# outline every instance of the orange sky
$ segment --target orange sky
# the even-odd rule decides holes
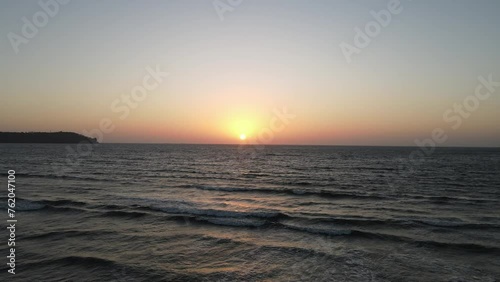
[[[498,45],[500,36],[496,2],[472,3],[450,7],[439,2],[432,6],[414,2],[349,63],[339,47],[340,42],[353,42],[356,27],[361,27],[371,20],[370,11],[385,8],[386,2],[374,1],[361,5],[350,1],[325,3],[245,3],[222,22],[210,5],[172,1],[118,5],[108,2],[80,1],[64,7],[67,11],[44,28],[15,54],[9,41],[2,41],[0,51],[4,60],[0,75],[4,79],[0,109],[0,131],[74,131],[82,133],[98,129],[102,120],[110,120],[115,129],[104,134],[103,142],[190,143],[241,143],[240,134],[246,134],[248,142],[280,144],[367,145],[414,145],[415,139],[429,138],[433,129],[442,127],[450,137],[445,146],[498,146],[500,142],[500,89],[479,105],[456,129],[451,128],[455,122],[442,118],[445,112],[474,94],[480,76],[493,75],[495,81],[500,81]],[[9,13],[0,12],[0,33],[21,32],[22,24],[19,19],[37,10],[37,2],[21,1],[13,3]],[[269,126],[276,117],[274,110],[285,107],[296,116],[280,130],[274,130]],[[126,102],[124,98],[141,88],[148,88],[143,99]],[[150,72],[156,68],[170,74],[156,81]],[[258,137],[270,130],[273,138]],[[464,14],[469,18],[466,26],[463,20]]]

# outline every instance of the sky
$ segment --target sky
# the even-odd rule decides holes
[[[388,1],[315,1],[279,0],[135,1],[49,0],[29,1],[1,0],[0,5],[0,80],[1,86],[0,131],[72,131],[100,137],[104,143],[236,143],[338,145],[413,146],[416,141],[430,139],[440,146],[500,146],[500,88],[496,82],[500,81],[500,1],[419,1],[401,0],[399,4]],[[436,141],[433,133],[437,128],[445,133],[447,141]]]

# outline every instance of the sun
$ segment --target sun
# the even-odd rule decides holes
[[[244,133],[240,134],[240,136],[239,136],[241,140],[246,140],[247,137],[246,134],[242,134]]]

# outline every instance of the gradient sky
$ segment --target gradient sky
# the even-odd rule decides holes
[[[253,140],[267,127],[274,116],[273,109],[285,107],[296,116],[281,132],[275,132],[269,143],[280,144],[369,145],[413,145],[416,138],[429,138],[434,128],[441,127],[450,138],[443,146],[500,146],[500,88],[455,130],[443,118],[444,112],[474,93],[479,77],[491,74],[500,82],[500,1],[400,1],[404,11],[393,17],[391,22],[348,64],[339,46],[341,42],[353,43],[356,27],[362,28],[373,19],[369,12],[387,9],[388,1],[292,1],[245,0],[220,20],[212,1],[102,1],[74,0],[60,7],[60,11],[26,44],[20,44],[18,55],[14,51],[7,35],[11,32],[22,35],[23,17],[30,19],[41,9],[37,1],[1,0],[0,5],[0,32],[1,78],[0,131],[80,131],[96,129],[103,118],[110,118],[116,127],[113,132],[104,134],[104,142],[199,143],[239,143],[238,136],[243,133]],[[147,66],[158,66],[171,75],[124,119],[110,108],[112,102],[142,83]]]

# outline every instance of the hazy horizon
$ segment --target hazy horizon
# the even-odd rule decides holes
[[[0,74],[4,80],[2,95],[0,131],[71,131],[95,137],[98,130],[103,143],[266,144],[356,146],[416,146],[415,140],[433,139],[433,131],[439,128],[446,137],[436,145],[443,147],[497,147],[500,143],[500,92],[495,85],[500,79],[500,55],[496,49],[500,42],[500,3],[496,1],[401,1],[385,26],[379,24],[380,32],[369,39],[369,43],[347,58],[342,46],[355,44],[358,28],[363,30],[388,9],[391,1],[358,2],[354,1],[248,1],[232,6],[215,6],[216,1],[150,1],[72,1],[47,8],[35,1],[4,1],[0,3],[0,33],[4,34],[0,52],[4,60]],[[481,84],[492,94],[475,105],[470,98]],[[35,16],[46,10],[51,11],[46,23],[30,31],[30,26],[41,19]],[[132,92],[147,89],[139,101],[130,98]],[[465,106],[475,110],[463,110],[464,101],[470,102]]]
[[[357,145],[345,144],[280,144],[272,143],[274,144],[260,143],[245,143],[241,142],[229,143],[184,143],[162,142],[102,142],[98,144],[107,144],[111,145],[115,144],[134,145],[139,145],[143,144],[148,145],[213,145],[215,146],[220,145],[243,146],[247,145],[251,147],[252,146],[309,146],[313,147],[317,146],[324,147],[374,147],[413,148],[417,148],[422,146],[412,145],[379,145],[361,144]],[[447,146],[443,146],[437,145],[433,147],[439,148],[462,149],[499,149],[500,146]],[[1,133],[75,133],[77,132],[61,131],[51,131],[47,132],[0,132]],[[57,143],[44,143],[47,144],[59,144]],[[26,144],[34,144],[32,143],[23,143]],[[64,144],[70,144],[68,143],[61,143]]]

